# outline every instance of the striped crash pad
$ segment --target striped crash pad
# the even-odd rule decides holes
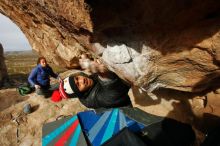
[[[103,144],[107,141],[113,136],[122,130],[123,128],[128,127],[128,129],[134,132],[136,132],[140,131],[145,127],[144,125],[133,120],[124,115],[124,114],[122,110],[117,108],[114,108],[101,113],[97,113],[94,111],[90,111],[82,112],[78,113],[78,118],[79,116],[80,123],[85,134],[88,138],[92,146],[98,146]]]
[[[101,111],[90,110],[90,111],[81,112],[74,116],[66,118],[45,124],[42,129],[42,146],[87,146],[87,141],[89,145],[96,146],[100,146],[106,142],[119,132],[126,127],[133,132],[139,132],[146,126],[142,122],[138,122],[128,116],[131,114],[125,113],[130,110],[124,110],[117,108],[109,109]]]
[[[42,144],[44,146],[50,145],[61,146],[85,146],[89,145],[96,146],[104,145],[110,142],[119,134],[125,129],[126,129],[135,134],[140,134],[146,138],[154,145],[189,145],[194,142],[195,136],[194,132],[192,129],[191,125],[179,122],[175,120],[152,115],[141,110],[137,108],[114,108],[112,109],[101,109],[79,112],[77,115],[59,120],[43,125]]]
[[[87,144],[80,125],[77,115],[75,115],[75,116],[67,118],[48,123],[44,125],[43,124],[42,141],[42,146],[87,146]]]

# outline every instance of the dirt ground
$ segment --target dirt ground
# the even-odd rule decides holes
[[[78,99],[69,99],[56,103],[52,102],[49,98],[45,98],[34,93],[30,94],[26,96],[22,96],[17,92],[15,87],[25,80],[20,80],[16,79],[8,88],[0,89],[0,145],[3,146],[13,145],[28,146],[37,146],[41,145],[42,125],[48,122],[55,121],[59,117],[64,117],[76,114],[78,112],[88,109],[80,103]],[[138,89],[132,88],[129,92],[129,96],[131,97],[132,103],[134,107],[137,107],[149,113],[161,116],[173,118],[186,123],[192,124],[197,136],[197,140],[196,145],[198,145],[204,140],[205,132],[212,128],[220,122],[220,89],[213,91],[207,92],[206,94],[200,95],[186,93],[175,91],[165,90],[161,90],[154,94],[155,98],[151,95],[144,93],[140,93]],[[30,114],[24,114],[23,109],[25,104],[31,104],[32,110]],[[62,75],[67,76],[74,72],[70,71]],[[52,84],[54,81],[52,79]]]
[[[57,120],[58,117],[64,117],[74,115],[79,112],[88,109],[80,103],[78,99],[72,99],[62,100],[61,102],[55,103],[49,98],[45,98],[42,96],[36,95],[36,93],[32,93],[25,96],[20,96],[17,90],[16,92],[16,88],[20,84],[26,82],[27,76],[18,76],[11,77],[9,82],[5,87],[0,89],[0,146],[9,146],[9,145],[13,146],[17,145],[22,146],[37,146],[41,145],[42,126],[46,123]],[[23,111],[24,107],[27,103],[31,105],[31,113],[26,115]],[[61,75],[66,76],[72,73],[72,70]],[[58,81],[51,78],[51,84],[52,84]]]
[[[28,99],[30,97],[26,96],[20,96],[18,92],[17,92],[15,88],[14,89],[0,90],[0,111],[2,111],[7,108],[11,106],[15,105],[20,102],[22,102]]]
[[[48,122],[55,121],[58,117],[62,117],[74,115],[78,112],[82,111],[86,109],[77,99],[71,99],[60,101],[62,102],[55,103],[50,100],[50,98],[45,98],[34,93],[30,94],[27,96],[21,96],[17,93],[15,88],[13,89],[0,90],[1,95],[0,98],[1,103],[0,105],[1,109],[0,114],[0,145],[3,146],[13,145],[28,146],[37,146],[41,145],[42,125]],[[26,104],[31,104],[31,114],[24,114],[23,109]]]

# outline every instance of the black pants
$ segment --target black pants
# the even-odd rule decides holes
[[[46,97],[50,97],[52,95],[53,91],[59,88],[59,83],[55,83],[57,84],[49,85],[51,86],[47,89],[43,88],[36,89],[35,93],[36,91],[36,94],[40,95],[44,95]]]

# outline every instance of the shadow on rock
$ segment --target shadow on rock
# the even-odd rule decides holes
[[[220,94],[214,93],[211,89],[203,92],[197,93],[193,93],[174,90],[168,89],[159,89],[153,92],[153,96],[155,96],[155,99],[153,99],[151,94],[141,91],[136,87],[132,89],[134,98],[132,100],[133,106],[138,107],[145,111],[149,113],[166,117],[192,125],[196,133],[197,143],[198,145],[201,144],[205,137],[205,134],[219,125],[220,121],[220,110],[219,106],[218,98],[220,98]]]
[[[34,105],[33,107],[32,105],[31,112],[32,113],[38,110],[40,106],[38,105]]]
[[[0,96],[0,111],[2,111],[7,108],[13,105],[26,100],[30,97],[27,96],[23,96],[19,95],[20,94],[16,91],[7,91],[9,90],[3,91],[2,89]]]
[[[150,97],[153,95],[152,93],[151,96],[149,95],[150,94],[141,90],[139,89],[141,88],[136,87],[132,87],[132,91],[134,96],[134,102],[137,103],[142,106],[146,106],[160,104],[161,102],[161,98],[153,99],[153,97]]]
[[[86,0],[92,10],[90,14],[94,28],[91,42],[98,43],[105,47],[108,45],[112,46],[125,44],[138,52],[141,52],[140,46],[146,45],[161,52],[163,54],[168,54],[176,52],[181,52],[185,50],[190,50],[200,42],[211,37],[219,31],[220,11],[219,13],[220,4],[217,0],[193,1],[195,2],[183,0],[173,1],[168,6],[166,1],[162,0],[154,1],[128,0],[130,1],[122,0],[108,0],[104,1],[100,0]],[[131,42],[139,42],[139,45],[133,46]],[[157,13],[159,9],[161,13]]]
[[[17,74],[9,75],[7,81],[6,79],[2,85],[2,89],[12,88],[16,88],[20,85],[24,83],[27,83],[28,81],[28,74],[19,74],[21,73]]]

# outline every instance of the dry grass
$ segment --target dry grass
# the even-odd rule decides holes
[[[10,75],[23,74],[29,74],[34,67],[36,66],[36,62],[38,57],[39,56],[31,51],[23,51],[21,52],[9,52],[5,54],[5,61],[8,71],[9,77]],[[65,69],[54,65],[52,64],[49,65],[53,68],[54,72],[61,72],[65,71]]]
[[[31,71],[36,65],[38,55],[31,51],[24,51],[20,52],[6,52],[5,55],[5,61],[7,68],[8,73],[10,82],[9,81],[9,85],[4,86],[6,87],[15,87],[22,83],[27,82],[28,75],[29,75]],[[54,64],[49,64],[53,69],[55,73],[61,73],[65,71],[67,70],[58,66],[52,65]]]

